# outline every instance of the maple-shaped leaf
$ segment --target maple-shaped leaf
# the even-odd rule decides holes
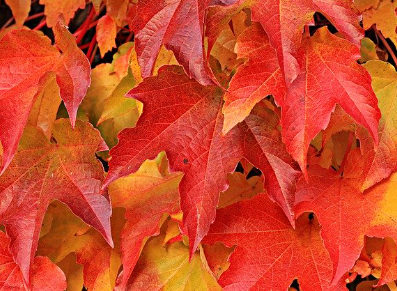
[[[113,19],[107,15],[105,15],[99,19],[96,28],[96,36],[102,59],[104,57],[105,53],[111,50],[116,47],[116,43],[115,40],[117,33],[117,26]]]
[[[124,223],[124,211],[119,208],[113,209],[111,221],[112,229],[112,236],[114,240],[114,248],[110,247],[99,233],[94,229],[86,224],[69,210],[66,206],[58,201],[54,201],[48,208],[46,215],[49,219],[51,223],[51,227],[48,233],[40,238],[38,249],[38,254],[47,256],[53,261],[59,264],[71,253],[76,253],[76,262],[83,267],[84,286],[88,289],[97,291],[108,290],[113,290],[121,263],[120,250],[120,233]]]
[[[166,48],[173,51],[177,60],[182,65],[189,76],[194,78],[200,83],[204,85],[211,85],[213,82],[209,76],[209,69],[206,63],[203,40],[204,20],[206,9],[210,6],[216,4],[223,4],[228,5],[236,0],[173,0],[169,1],[163,0],[159,1],[145,0],[141,0],[135,5],[136,12],[133,19],[129,19],[130,28],[136,33],[136,47],[139,63],[142,69],[142,75],[144,78],[152,75],[153,67],[161,45],[164,44]]]
[[[60,95],[68,111],[72,125],[74,125],[78,107],[82,100],[90,83],[90,64],[83,52],[77,47],[74,37],[70,34],[66,27],[58,22],[54,29],[55,38],[57,47],[51,45],[50,39],[35,31],[21,30],[14,30],[5,35],[0,41],[0,73],[2,77],[0,83],[0,128],[0,138],[4,151],[2,159],[1,172],[9,165],[16,150],[22,133],[30,112],[38,95],[55,73],[57,83],[60,89]]]
[[[307,150],[311,141],[321,130],[326,128],[336,104],[338,104],[360,124],[366,127],[376,142],[378,141],[377,130],[380,113],[375,95],[371,87],[371,77],[362,65],[357,64],[357,60],[360,56],[359,49],[348,41],[331,34],[325,26],[316,31],[313,37],[306,37],[299,55],[301,64],[304,69],[289,87],[287,94],[283,103],[281,119],[283,138],[288,150],[301,167],[302,171],[306,171]]]
[[[111,212],[109,201],[101,194],[100,189],[103,178],[103,168],[95,156],[95,151],[104,150],[103,141],[97,131],[88,124],[78,121],[73,131],[67,119],[60,119],[55,122],[51,142],[46,137],[42,131],[34,127],[27,127],[21,140],[17,154],[7,170],[0,178],[0,217],[11,240],[10,250],[16,262],[20,267],[26,281],[29,282],[29,271],[37,247],[41,226],[46,209],[52,200],[57,199],[68,205],[72,211],[86,222],[94,227],[112,244],[109,219]]]
[[[229,247],[237,245],[230,258],[230,268],[220,276],[219,282],[225,290],[287,290],[293,280],[297,278],[301,288],[308,291],[329,290],[347,290],[340,281],[335,287],[330,285],[332,278],[332,263],[319,234],[320,228],[315,219],[310,220],[307,213],[296,220],[296,230],[292,228],[281,209],[264,194],[259,194],[250,200],[237,203],[223,209],[218,209],[216,221],[211,227],[203,242],[211,244],[221,242]]]
[[[268,95],[274,95],[276,101],[278,105],[282,105],[285,93],[285,88],[283,76],[279,66],[275,50],[271,47],[267,36],[260,24],[254,23],[248,28],[238,37],[235,49],[239,58],[245,58],[249,60],[244,65],[240,66],[230,82],[230,86],[224,98],[225,102],[223,109],[225,119],[223,128],[223,132],[226,133],[238,123],[242,121],[248,116],[255,105],[261,100]]]
[[[397,176],[393,175],[386,181],[371,188],[363,194],[360,190],[360,182],[364,161],[358,149],[350,152],[342,177],[332,170],[323,169],[317,166],[309,166],[308,177],[308,184],[303,177],[297,183],[296,201],[297,205],[295,209],[297,215],[303,212],[314,211],[322,227],[321,233],[324,243],[330,254],[333,264],[334,281],[340,279],[344,273],[350,270],[359,256],[364,244],[364,235],[372,237],[392,237],[395,241],[397,237],[397,228],[395,222],[397,218],[395,190],[397,186]]]
[[[196,252],[189,261],[189,248],[181,242],[177,242],[163,246],[164,234],[150,240],[142,251],[142,254],[138,261],[135,269],[128,283],[127,288],[115,290],[141,290],[145,289],[152,290],[182,290],[186,291],[205,290],[218,291],[222,290],[214,277],[209,270],[204,254],[200,249],[200,253]]]
[[[123,272],[120,280],[121,288],[124,289],[130,277],[141,252],[142,248],[149,236],[159,235],[160,231],[161,220],[164,214],[174,214],[180,210],[178,185],[183,175],[180,173],[168,173],[160,168],[165,159],[164,153],[155,160],[143,163],[139,170],[135,173],[131,175],[117,180],[109,186],[109,193],[114,207],[122,207],[126,209],[125,219],[127,220],[121,234],[121,246],[123,266]]]
[[[74,15],[79,8],[84,8],[86,4],[86,0],[70,0],[66,1],[62,0],[39,0],[40,4],[44,6],[44,12],[46,16],[46,23],[48,27],[52,27],[56,25],[60,16],[64,17],[67,24]]]
[[[184,172],[184,176],[180,184],[181,206],[184,216],[184,228],[190,239],[191,253],[194,251],[214,220],[220,192],[227,188],[227,174],[234,170],[239,160],[244,157],[257,167],[261,169],[265,177],[265,185],[269,194],[283,209],[293,224],[291,205],[293,201],[294,182],[298,175],[293,161],[283,146],[278,128],[279,121],[274,112],[260,106],[244,122],[224,136],[222,135],[223,115],[221,111],[222,101],[222,90],[213,86],[203,86],[187,77],[180,67],[163,67],[157,77],[148,78],[137,87],[130,91],[127,95],[143,102],[143,113],[135,128],[125,130],[119,134],[119,144],[111,150],[110,169],[105,186],[118,178],[136,171],[144,160],[154,158],[159,152],[165,150],[169,159],[171,170]]]
[[[313,18],[314,12],[320,12],[328,18],[336,28],[340,32],[350,41],[359,48],[361,38],[364,36],[363,31],[359,23],[360,19],[360,15],[353,5],[352,1],[338,0],[323,1],[319,0],[301,0],[297,1],[281,0],[274,0],[266,1],[254,0],[251,7],[253,21],[257,21],[261,23],[270,39],[270,42],[277,51],[280,65],[284,73],[287,85],[289,85],[299,74],[301,67],[297,61],[296,56],[301,41],[303,26],[314,23]]]
[[[360,128],[357,129],[359,139],[360,139],[365,161],[362,190],[367,189],[382,180],[386,178],[397,169],[397,141],[396,137],[397,120],[397,116],[396,112],[397,108],[397,73],[393,66],[388,63],[380,61],[369,61],[364,65],[371,75],[372,79],[372,86],[379,101],[379,105],[382,115],[378,126],[379,140],[379,145],[375,147],[372,139],[366,131]]]
[[[9,250],[10,239],[4,233],[0,231],[0,290],[28,290],[37,291],[66,290],[66,279],[61,269],[60,269],[46,257],[38,256],[40,257],[35,257],[31,271],[31,283],[29,287],[25,284],[22,273],[18,265],[14,262],[13,257]]]
[[[16,22],[17,26],[21,27],[25,21],[30,11],[31,4],[31,0],[5,0],[6,4],[10,7]]]

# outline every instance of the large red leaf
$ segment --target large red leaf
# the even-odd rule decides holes
[[[93,226],[112,244],[112,240],[110,232],[110,220],[111,210],[109,202],[100,192],[100,188],[103,177],[103,168],[95,156],[95,152],[103,149],[103,141],[98,132],[88,124],[78,121],[73,131],[67,119],[61,119],[55,122],[51,143],[42,131],[34,127],[26,128],[17,153],[13,161],[7,170],[0,178],[0,221],[5,225],[6,231],[11,240],[10,250],[16,262],[20,267],[26,281],[29,281],[29,271],[38,243],[41,226],[46,209],[52,200],[57,199],[68,205],[72,211],[87,223]]]
[[[346,290],[342,280],[335,286],[330,285],[332,277],[332,264],[328,253],[324,246],[319,233],[320,227],[314,219],[310,221],[307,214],[300,217],[297,221],[295,231],[291,226],[280,208],[269,200],[266,195],[261,194],[248,201],[240,202],[223,209],[218,209],[216,221],[211,227],[208,234],[204,239],[205,243],[213,244],[219,241],[229,246],[237,245],[230,258],[230,268],[220,276],[219,283],[227,290],[286,290],[296,277],[302,290],[309,291],[327,290],[331,291]]]
[[[276,49],[280,65],[288,85],[297,77],[301,69],[296,59],[296,55],[300,46],[304,26],[313,23],[313,15],[315,11],[323,13],[343,35],[356,46],[360,48],[360,41],[364,35],[363,30],[359,23],[360,21],[360,16],[352,1],[338,0],[331,0],[327,1],[317,0],[298,0],[294,1],[286,0],[254,0],[250,1],[238,0],[235,4],[229,7],[220,7],[213,10],[208,19],[208,24],[209,28],[206,32],[209,38],[209,47],[211,48],[217,36],[220,33],[218,24],[227,22],[233,14],[237,13],[245,8],[250,8],[252,13],[252,20],[261,23],[266,32],[269,37],[271,45]]]
[[[18,265],[14,261],[12,256],[8,248],[10,241],[8,237],[2,232],[0,232],[0,290],[24,290],[41,291],[62,290],[66,289],[66,280],[62,270],[53,263],[46,257],[35,257],[31,273],[31,284],[29,289],[24,281],[22,273]]]
[[[274,95],[276,101],[278,105],[282,105],[285,93],[285,87],[282,73],[279,67],[275,50],[270,45],[268,38],[263,29],[259,24],[255,23],[248,28],[238,37],[235,49],[239,58],[245,58],[249,59],[242,67],[241,65],[231,81],[228,91],[225,95],[225,104],[223,110],[225,120],[223,128],[223,132],[227,132],[238,123],[242,121],[248,116],[255,105],[268,95]]]
[[[137,12],[130,21],[130,27],[136,34],[136,47],[139,63],[142,69],[142,76],[147,77],[151,75],[156,58],[162,44],[174,52],[176,58],[180,64],[182,64],[189,76],[194,78],[200,83],[206,85],[212,84],[212,80],[209,76],[206,61],[203,43],[203,36],[205,9],[211,5],[227,4],[232,4],[236,0],[178,0],[164,1],[140,0],[135,8]]]
[[[9,165],[16,150],[24,127],[26,123],[31,109],[37,96],[51,78],[51,74],[55,73],[61,96],[69,113],[72,125],[74,125],[78,107],[82,100],[90,83],[90,64],[83,52],[76,45],[75,40],[64,25],[59,23],[54,27],[54,31],[57,47],[51,46],[50,39],[35,31],[21,30],[15,30],[5,35],[0,42],[0,129],[0,140],[4,150],[2,159],[1,172]]]
[[[354,7],[353,1],[337,0],[321,1],[323,0],[301,0],[297,1],[283,0],[269,0],[265,1],[259,0],[255,0],[252,9],[252,17],[254,21],[259,21],[262,25],[269,36],[270,42],[277,52],[281,67],[284,71],[287,85],[289,85],[298,75],[301,68],[295,58],[302,36],[302,30],[305,25],[313,23],[313,14],[317,11],[325,15],[340,32],[350,41],[359,48],[361,38],[364,36],[363,31],[359,23],[360,19],[358,12]]]
[[[181,171],[185,174],[180,184],[181,206],[184,213],[184,227],[190,239],[191,252],[194,251],[214,220],[220,192],[227,187],[227,173],[233,171],[238,161],[244,156],[264,172],[266,186],[269,193],[281,206],[293,223],[291,206],[293,199],[294,183],[298,173],[293,167],[293,162],[282,144],[278,128],[278,119],[272,111],[260,107],[244,122],[224,136],[222,135],[223,115],[221,111],[222,101],[222,91],[215,87],[205,87],[190,79],[177,67],[163,67],[158,77],[148,78],[136,88],[129,92],[129,96],[137,99],[145,104],[143,113],[135,128],[124,130],[119,136],[120,142],[111,152],[110,170],[105,185],[120,177],[136,171],[145,159],[154,157],[161,151],[165,149],[172,171]]]
[[[296,197],[296,215],[308,211],[314,211],[322,227],[321,235],[333,261],[335,281],[341,278],[345,272],[349,271],[359,257],[364,245],[364,236],[391,237],[395,240],[397,239],[397,230],[396,223],[397,215],[395,208],[397,198],[395,194],[397,183],[397,176],[393,175],[387,180],[364,193],[360,192],[362,169],[365,162],[358,150],[354,150],[350,154],[342,177],[332,170],[328,170],[315,166],[309,167],[308,175],[309,179],[308,184],[303,178],[298,181]]]
[[[360,124],[367,128],[377,143],[377,130],[380,114],[377,104],[377,99],[371,87],[371,77],[364,67],[357,64],[357,60],[360,56],[358,48],[349,42],[332,34],[325,27],[318,30],[314,36],[305,38],[299,57],[299,61],[304,69],[292,83],[289,88],[283,104],[281,122],[283,129],[283,139],[288,150],[300,165],[302,171],[306,171],[307,150],[311,141],[321,130],[327,127],[331,114],[337,103]]]

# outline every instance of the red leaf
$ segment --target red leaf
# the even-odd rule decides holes
[[[318,0],[301,0],[297,1],[283,0],[273,0],[263,1],[255,0],[252,9],[252,19],[261,23],[267,34],[273,47],[277,50],[280,66],[284,70],[287,86],[297,77],[300,71],[304,67],[300,67],[296,59],[296,54],[300,45],[303,27],[308,24],[312,24],[314,11],[320,12],[328,18],[336,28],[340,32],[357,47],[359,47],[361,38],[364,36],[363,31],[360,25],[360,17],[352,1],[338,0],[330,0],[326,1]]]
[[[260,194],[250,200],[234,204],[226,208],[218,210],[216,220],[202,242],[212,244],[219,241],[229,246],[237,245],[230,258],[230,268],[221,275],[219,282],[226,290],[286,290],[296,277],[302,290],[310,291],[327,290],[331,291],[346,290],[342,280],[335,286],[330,286],[332,275],[332,264],[319,234],[320,228],[317,222],[313,220],[309,220],[308,215],[303,215],[297,220],[295,231],[291,226],[280,208],[269,200],[266,195]]]
[[[66,279],[64,274],[61,269],[54,264],[46,257],[35,257],[31,272],[31,288],[27,288],[24,282],[22,273],[18,265],[14,262],[11,254],[8,248],[10,241],[8,237],[2,232],[0,232],[0,289],[5,290],[33,290],[41,291],[62,290],[66,290]]]
[[[291,84],[286,95],[282,112],[283,139],[288,150],[301,167],[302,171],[306,171],[307,150],[311,141],[321,130],[327,127],[331,114],[337,103],[359,123],[366,127],[377,143],[377,128],[380,117],[380,113],[377,103],[377,99],[371,87],[371,77],[363,67],[356,63],[360,56],[358,48],[349,42],[332,34],[325,28],[320,28],[313,37],[304,39],[303,48],[300,53],[300,61],[304,69]]]
[[[98,132],[88,125],[80,121],[76,123],[76,128],[72,130],[67,120],[62,119],[55,122],[52,138],[53,142],[49,142],[43,132],[34,127],[27,127],[15,158],[7,170],[0,178],[0,218],[11,241],[10,249],[15,261],[20,267],[26,281],[29,281],[29,271],[38,243],[41,226],[46,209],[52,200],[57,199],[68,205],[72,211],[87,223],[93,226],[104,236],[108,243],[112,244],[109,221],[111,213],[109,201],[100,193],[100,188],[103,177],[103,168],[95,156],[95,152],[101,148],[103,141]]]
[[[127,94],[144,103],[143,113],[135,128],[124,130],[119,136],[120,142],[111,152],[110,170],[105,185],[120,177],[136,171],[145,159],[155,157],[160,151],[165,150],[170,162],[170,166],[173,171],[181,171],[185,174],[180,184],[181,206],[184,213],[184,227],[190,239],[191,254],[192,254],[216,217],[215,211],[219,198],[219,193],[227,187],[227,173],[233,171],[239,160],[244,156],[252,163],[264,172],[266,186],[269,193],[281,206],[293,223],[291,206],[293,202],[294,181],[299,173],[292,168],[293,162],[282,144],[279,131],[277,130],[278,120],[274,113],[267,109],[254,110],[252,116],[225,136],[222,136],[223,116],[221,112],[222,96],[220,89],[215,87],[205,87],[190,79],[177,67],[163,67],[158,77],[149,78]]]
[[[203,44],[203,36],[205,9],[211,5],[232,4],[235,0],[224,1],[214,0],[179,0],[165,1],[139,0],[136,9],[139,13],[134,14],[134,19],[130,20],[130,27],[136,34],[136,47],[139,63],[142,69],[142,76],[145,77],[151,76],[154,64],[158,53],[162,44],[168,49],[173,51],[177,60],[182,65],[189,76],[194,78],[200,83],[204,85],[211,85],[213,82],[209,76],[209,69],[206,62],[205,54]]]
[[[15,30],[5,35],[0,42],[0,74],[2,78],[0,86],[0,125],[3,129],[0,133],[0,138],[4,151],[2,159],[1,172],[9,165],[16,151],[20,137],[36,98],[49,80],[51,72],[55,73],[61,96],[69,113],[72,125],[74,125],[78,107],[82,100],[90,83],[90,65],[84,53],[76,46],[75,39],[62,24],[58,23],[54,28],[54,32],[57,46],[62,52],[50,44],[50,40],[36,32],[25,30]]]
[[[253,24],[242,33],[238,38],[235,50],[238,54],[238,58],[246,58],[250,60],[245,64],[240,67],[231,81],[228,91],[225,95],[225,104],[223,110],[225,120],[222,132],[226,133],[238,123],[242,121],[248,116],[255,105],[268,95],[274,95],[276,101],[278,105],[282,105],[285,93],[285,87],[282,73],[279,67],[276,53],[270,45],[269,41],[262,27],[258,24]]]
[[[310,167],[308,173],[309,180],[308,184],[303,178],[298,181],[296,197],[296,215],[308,211],[314,211],[322,227],[321,233],[324,243],[330,254],[333,264],[334,281],[339,280],[345,272],[351,269],[359,257],[364,245],[364,235],[379,237],[391,237],[397,240],[397,230],[395,225],[396,213],[394,208],[396,199],[395,193],[396,183],[396,175],[392,176],[389,180],[372,188],[364,194],[360,192],[362,169],[364,160],[357,150],[351,152],[345,167],[343,178],[332,170],[326,170],[317,166]]]

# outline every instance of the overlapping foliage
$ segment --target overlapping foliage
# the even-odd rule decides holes
[[[0,12],[0,161],[0,208],[1,230],[0,290],[287,290],[397,290],[397,84],[396,59],[397,29],[396,3],[391,0],[268,0],[92,0],[52,1],[6,0]]]

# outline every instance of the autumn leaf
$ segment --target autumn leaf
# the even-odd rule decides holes
[[[16,22],[17,26],[21,27],[25,21],[28,16],[29,12],[30,12],[31,0],[5,0],[6,3],[11,9]]]
[[[45,6],[44,12],[46,16],[46,23],[48,27],[52,27],[56,25],[60,16],[64,17],[67,24],[74,15],[79,8],[84,8],[86,4],[84,0],[70,0],[66,1],[60,0],[39,0],[40,4]]]
[[[364,235],[376,237],[388,237],[397,238],[397,229],[395,225],[396,215],[395,208],[396,198],[394,194],[396,185],[396,175],[391,176],[388,180],[370,189],[363,194],[360,190],[360,176],[362,172],[364,160],[358,150],[350,152],[349,158],[344,170],[343,178],[332,170],[326,170],[315,166],[309,167],[307,184],[303,178],[299,180],[297,184],[296,201],[297,205],[295,210],[297,215],[304,212],[313,211],[316,215],[322,227],[321,234],[334,266],[333,271],[335,281],[339,280],[347,271],[351,269],[358,258],[364,245]]]
[[[221,134],[223,124],[221,90],[215,87],[205,87],[190,79],[177,67],[163,67],[158,77],[148,78],[136,88],[130,91],[128,95],[144,103],[143,113],[135,128],[125,130],[119,134],[119,144],[112,149],[109,174],[104,185],[106,186],[118,178],[137,171],[143,160],[154,158],[160,151],[165,150],[169,159],[171,170],[184,172],[184,176],[180,184],[181,205],[184,216],[185,231],[190,239],[192,254],[208,230],[215,217],[215,211],[221,191],[225,190],[227,185],[226,174],[232,172],[241,158],[245,157],[264,172],[266,188],[273,199],[279,203],[290,218],[292,214],[291,206],[293,202],[294,181],[298,175],[293,162],[282,145],[278,125],[278,118],[270,110],[259,107],[245,122],[225,136]],[[158,94],[156,89],[160,89],[162,93]]]
[[[283,76],[279,66],[275,50],[271,47],[267,36],[262,28],[259,24],[255,23],[245,30],[237,39],[236,50],[238,58],[244,58],[249,60],[244,65],[240,66],[231,81],[227,92],[224,97],[225,103],[223,109],[223,113],[225,117],[223,132],[226,133],[237,124],[242,121],[248,116],[255,105],[268,95],[274,95],[276,102],[280,105],[282,105],[285,93],[285,88]]]
[[[41,290],[45,291],[60,290],[66,289],[66,279],[61,269],[60,269],[46,257],[35,257],[31,271],[31,285],[26,285],[24,281],[22,272],[17,264],[14,262],[13,257],[9,250],[10,239],[2,232],[0,232],[0,252],[1,256],[0,265],[0,288],[3,290],[28,290],[37,291]]]
[[[286,290],[296,277],[302,290],[314,291],[323,290],[347,290],[342,281],[334,286],[330,285],[332,278],[332,264],[320,236],[320,227],[315,219],[310,220],[307,213],[298,218],[295,231],[291,226],[281,209],[268,199],[267,195],[259,194],[250,200],[237,203],[223,209],[218,209],[216,221],[211,227],[208,234],[204,239],[204,243],[213,244],[219,241],[229,247],[236,245],[235,249],[230,258],[230,268],[220,276],[219,282],[224,290]]]
[[[69,210],[67,206],[55,200],[48,208],[46,217],[51,217],[51,229],[47,234],[40,238],[38,249],[38,254],[47,256],[59,265],[65,264],[64,260],[71,254],[76,253],[74,264],[78,263],[83,269],[84,286],[90,290],[113,290],[121,263],[120,252],[120,232],[124,223],[124,212],[120,209],[113,209],[111,221],[112,229],[112,235],[114,239],[114,249],[109,245],[97,231],[86,224]],[[72,273],[68,276],[76,275]]]
[[[99,49],[100,49],[101,57],[104,57],[105,53],[111,50],[116,47],[115,39],[117,34],[117,26],[113,19],[107,15],[105,15],[99,19],[98,22],[96,30],[97,30],[97,38]]]
[[[372,86],[379,101],[379,107],[382,113],[378,128],[379,146],[375,147],[372,140],[364,130],[358,128],[358,137],[360,138],[365,161],[362,190],[365,190],[391,175],[397,168],[397,141],[395,137],[397,124],[397,116],[395,112],[397,107],[396,99],[397,95],[397,72],[390,64],[379,61],[369,61],[364,65],[371,75],[372,79]]]
[[[397,35],[396,31],[397,25],[397,17],[395,11],[397,7],[397,3],[391,0],[378,0],[376,4],[361,12],[363,15],[363,26],[365,30],[369,29],[372,25],[376,24],[376,28],[380,30],[385,38],[389,38],[397,46]]]
[[[0,41],[0,73],[2,77],[0,92],[0,124],[3,129],[0,133],[0,138],[4,151],[2,159],[1,172],[6,169],[15,153],[17,146],[30,112],[38,96],[55,73],[57,83],[60,89],[60,95],[63,100],[68,111],[72,125],[74,125],[78,107],[82,100],[90,83],[90,65],[82,51],[77,48],[74,38],[62,24],[59,23],[53,28],[58,49],[50,44],[50,40],[36,32],[25,30],[14,30],[5,35]]]
[[[109,193],[114,207],[122,207],[126,209],[125,219],[127,220],[121,234],[121,246],[123,266],[123,272],[119,283],[123,291],[131,275],[144,245],[149,237],[160,234],[160,228],[164,214],[173,214],[178,212],[180,208],[179,203],[179,196],[178,185],[183,175],[180,173],[169,173],[161,169],[161,164],[167,161],[164,154],[160,154],[157,159],[143,163],[137,172],[126,177],[117,180],[109,186]]]
[[[378,142],[377,128],[380,115],[376,97],[371,87],[371,78],[367,71],[355,61],[360,57],[359,49],[347,41],[331,34],[326,28],[321,28],[311,37],[307,37],[304,41],[303,50],[300,54],[300,60],[305,68],[293,82],[288,90],[282,109],[282,116],[281,120],[283,137],[287,149],[299,164],[304,173],[306,169],[307,150],[311,141],[321,130],[326,128],[333,110],[337,103],[352,117],[369,131],[376,143]]]
[[[182,290],[186,291],[201,290],[222,290],[213,276],[210,272],[204,256],[200,250],[200,254],[196,252],[189,261],[189,248],[181,242],[176,242],[163,247],[162,245],[164,238],[163,234],[150,240],[146,245],[138,262],[134,272],[128,283],[127,289],[120,290],[139,290],[143,289],[154,290]]]
[[[60,106],[61,102],[60,94],[58,85],[57,85],[55,76],[53,76],[48,82],[47,86],[40,92],[30,112],[28,120],[27,125],[36,126],[40,127],[44,132],[49,139],[51,136],[53,125],[56,119],[59,106]]]
[[[71,253],[68,255],[56,265],[62,269],[66,277],[67,283],[67,291],[81,291],[83,288],[84,281],[83,276],[83,266],[79,264],[76,263],[76,257],[75,253]]]
[[[142,75],[144,78],[152,75],[153,67],[162,43],[168,49],[173,51],[178,62],[183,66],[189,77],[193,77],[200,83],[204,85],[211,85],[213,82],[209,75],[209,69],[205,61],[205,54],[203,40],[203,31],[205,14],[205,10],[212,4],[230,4],[236,0],[218,0],[214,1],[208,0],[203,1],[195,0],[181,0],[163,1],[140,0],[135,9],[140,13],[136,13],[134,18],[129,20],[130,28],[136,33],[136,47],[139,63],[142,69]],[[189,46],[184,45],[188,39]]]
[[[57,199],[68,205],[73,212],[89,224],[94,226],[105,238],[112,245],[109,220],[111,213],[109,202],[100,192],[100,188],[103,177],[103,169],[100,163],[96,160],[95,151],[104,150],[104,144],[98,132],[89,125],[80,121],[76,122],[76,127],[73,131],[67,120],[62,119],[55,122],[51,142],[47,138],[42,131],[34,127],[27,127],[16,155],[6,172],[0,178],[0,196],[1,206],[0,213],[1,221],[5,226],[7,234],[11,239],[10,250],[16,262],[20,267],[25,280],[29,283],[29,272],[37,247],[41,226],[46,209],[52,200]]]

